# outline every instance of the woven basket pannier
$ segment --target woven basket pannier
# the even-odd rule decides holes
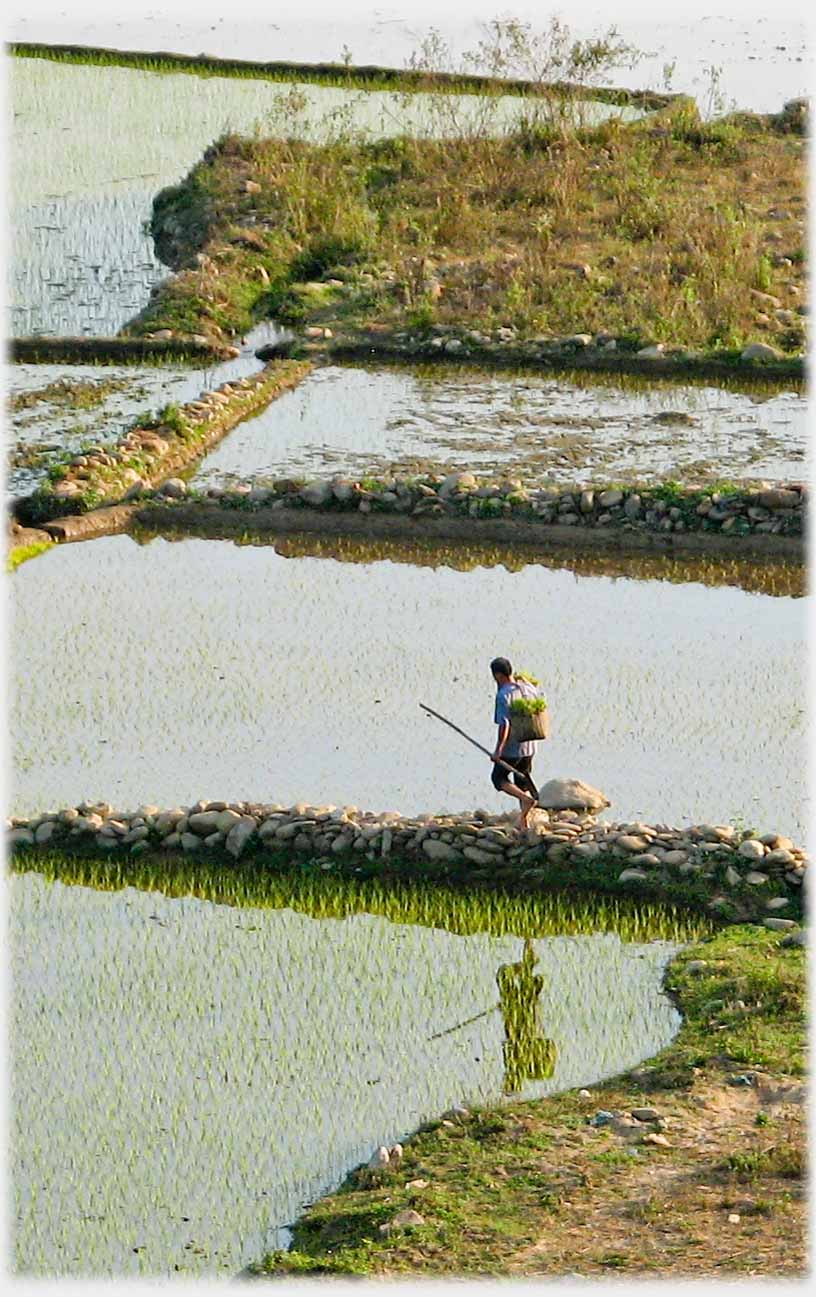
[[[550,733],[549,720],[549,710],[546,706],[543,710],[533,713],[514,713],[511,708],[510,715],[510,737],[513,742],[535,741],[547,739]]]

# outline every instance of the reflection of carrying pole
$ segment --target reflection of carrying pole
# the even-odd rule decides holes
[[[486,1016],[500,1008],[500,1004],[497,1004],[485,1010],[450,1028],[432,1035],[427,1038],[429,1041],[443,1037],[456,1031]]]
[[[418,703],[422,709],[444,723],[489,757],[493,759],[495,764],[503,768],[512,774],[518,773],[512,766],[502,759],[493,758],[492,753],[485,747],[466,733],[452,722],[423,703]],[[526,775],[537,803],[538,799],[538,791],[529,774]]]

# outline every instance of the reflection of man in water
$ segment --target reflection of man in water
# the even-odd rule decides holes
[[[500,967],[497,974],[501,1011],[503,1015],[506,1037],[503,1049],[505,1072],[504,1090],[509,1093],[520,1090],[525,1080],[544,1080],[552,1075],[557,1055],[556,1043],[540,1034],[538,1018],[539,996],[544,984],[544,978],[533,971],[537,961],[531,941],[527,939],[524,944],[524,952],[520,962]]]

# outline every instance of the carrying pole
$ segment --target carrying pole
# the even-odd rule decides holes
[[[452,729],[487,756],[492,758],[492,753],[485,747],[466,733],[458,726],[428,706],[420,702],[419,706],[427,713],[440,720]],[[512,766],[502,759],[493,758],[495,764],[513,774],[517,773]],[[535,793],[536,801],[538,801],[538,791],[529,775],[526,775]]]

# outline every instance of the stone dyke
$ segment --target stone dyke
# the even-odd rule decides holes
[[[317,870],[355,876],[382,876],[519,887],[532,891],[570,888],[625,895],[652,902],[680,904],[722,921],[750,922],[797,934],[802,916],[808,855],[785,836],[722,825],[700,824],[683,828],[634,822],[606,823],[579,803],[594,791],[572,780],[553,780],[541,790],[542,800],[560,805],[532,812],[534,821],[526,831],[515,828],[513,813],[491,814],[483,810],[447,815],[404,816],[394,811],[377,814],[349,807],[208,801],[166,809],[146,804],[133,811],[120,811],[107,802],[88,802],[28,818],[12,817],[7,820],[7,839],[12,849],[105,853],[113,857],[134,857],[153,850],[173,857],[210,859],[229,867],[248,857],[259,870],[311,863]],[[592,804],[603,807],[607,800],[597,793]]]
[[[14,501],[13,512],[19,522],[36,525],[68,514],[84,514],[103,505],[112,505],[136,499],[162,481],[167,495],[173,494],[172,476],[198,459],[239,423],[300,382],[313,367],[308,361],[275,361],[271,362],[255,374],[231,381],[180,407],[168,406],[154,419],[138,419],[113,446],[96,445],[54,469],[48,482],[31,495]],[[183,481],[177,489],[184,491]]]
[[[544,485],[515,478],[496,480],[465,471],[408,478],[400,476],[355,478],[342,476],[309,480],[282,478],[260,487],[248,483],[232,488],[211,487],[202,492],[190,492],[182,482],[174,495],[177,500],[208,500],[223,507],[289,509],[404,515],[413,518],[455,517],[478,521],[508,518],[583,530],[597,528],[674,535],[695,532],[735,538],[756,535],[802,538],[808,494],[807,484],[799,481],[780,485],[762,482],[739,487],[668,483],[661,484],[596,486]]]
[[[295,342],[282,341],[277,344],[279,352],[309,355],[327,362],[365,360],[380,363],[455,363],[522,370],[579,371],[640,376],[653,378],[732,380],[736,378],[758,382],[803,384],[807,373],[803,354],[787,354],[769,343],[756,340],[739,349],[707,351],[657,342],[633,348],[625,336],[617,337],[610,332],[579,332],[562,336],[527,338],[508,325],[487,334],[457,325],[434,325],[425,333],[412,333],[383,324],[376,329],[346,325],[341,328],[307,327]]]

